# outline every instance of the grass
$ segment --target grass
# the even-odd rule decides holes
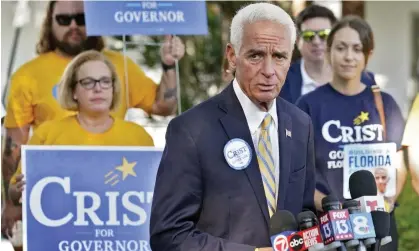
[[[398,201],[400,205],[396,210],[396,217],[398,229],[399,237],[399,247],[398,251],[415,251],[419,250],[419,197],[414,191],[411,184],[410,174],[407,179],[406,184],[402,193]]]

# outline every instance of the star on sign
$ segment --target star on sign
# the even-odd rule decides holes
[[[135,177],[137,176],[133,169],[137,162],[128,163],[128,162],[124,156],[123,160],[123,164],[120,166],[116,167],[116,170],[118,170],[122,172],[123,180],[125,180],[128,175],[131,175]]]
[[[361,111],[361,115],[360,113],[359,118],[360,118],[362,122],[368,121],[369,119],[369,114],[370,113],[366,112]]]

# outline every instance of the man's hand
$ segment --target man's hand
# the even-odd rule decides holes
[[[24,176],[25,175],[21,174],[17,176],[16,177],[16,182],[15,184],[11,184],[9,188],[9,192],[10,200],[14,201],[12,202],[18,201],[21,197],[23,189],[24,189],[25,181],[23,180]]]
[[[163,45],[162,45],[160,50],[161,58],[162,62],[167,65],[174,65],[176,60],[180,60],[184,55],[185,51],[185,47],[183,43],[180,38],[176,36],[166,35],[164,41]]]
[[[1,221],[1,231],[5,236],[12,237],[13,233],[13,227],[16,221],[21,220],[22,218],[22,209],[20,206],[16,206],[14,205],[10,202],[6,203],[6,204],[2,214]]]
[[[258,248],[258,251],[274,251],[273,248],[269,247],[265,247],[267,248]]]

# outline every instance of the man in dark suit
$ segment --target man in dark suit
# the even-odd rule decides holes
[[[294,24],[290,16],[280,8],[268,3],[255,3],[247,6],[239,11],[233,19],[231,26],[231,42],[227,47],[226,54],[231,68],[235,70],[235,80],[219,94],[184,113],[171,121],[168,127],[166,137],[166,145],[157,175],[152,207],[150,231],[150,243],[152,250],[163,251],[237,251],[272,250],[269,233],[269,219],[276,210],[287,210],[296,215],[304,208],[314,210],[314,191],[315,187],[313,131],[310,118],[295,106],[282,99],[277,97],[285,79],[290,63],[296,32]]]
[[[329,33],[332,27],[337,20],[332,11],[324,6],[312,4],[299,13],[296,19],[296,23],[298,35],[297,40],[297,47],[303,59],[298,60],[291,65],[284,85],[279,96],[294,104],[301,96],[314,90],[318,87],[331,81],[332,77],[332,71],[329,64],[326,59],[325,55],[326,51],[326,41]],[[361,77],[361,81],[368,86],[375,85],[374,74],[365,70]]]

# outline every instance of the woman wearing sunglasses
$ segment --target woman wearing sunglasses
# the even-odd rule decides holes
[[[141,126],[115,117],[111,115],[111,110],[116,109],[120,103],[121,91],[120,83],[116,75],[114,67],[101,53],[94,51],[87,51],[74,58],[65,71],[60,84],[59,99],[61,106],[66,109],[77,111],[76,115],[72,115],[65,118],[46,122],[36,129],[28,144],[35,145],[93,145],[116,146],[154,146],[152,138]],[[11,181],[9,192],[10,197],[14,202],[20,199],[24,183],[20,168],[18,168]]]
[[[303,110],[310,115],[313,121],[316,155],[316,189],[315,197],[316,207],[321,211],[321,199],[326,195],[333,194],[343,202],[343,152],[342,146],[346,144],[360,144],[394,142],[400,150],[404,125],[404,121],[400,109],[392,97],[388,94],[383,92],[380,98],[382,106],[376,104],[375,98],[377,98],[373,92],[378,90],[365,85],[361,79],[361,75],[374,48],[373,34],[369,25],[359,17],[347,16],[334,25],[327,39],[327,49],[326,58],[330,63],[333,73],[331,82],[303,96],[297,101],[297,105]],[[399,151],[395,162],[397,166],[397,187],[396,196],[392,199],[393,203],[401,191],[405,180],[406,174],[401,151]],[[391,217],[391,230],[392,242],[382,247],[382,250],[397,251],[397,230],[393,211],[390,205]],[[379,111],[383,111],[383,117],[380,117]],[[383,126],[382,118],[386,119]]]

